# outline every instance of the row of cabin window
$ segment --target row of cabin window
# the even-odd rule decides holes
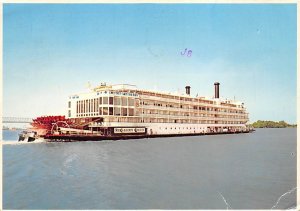
[[[128,111],[127,108],[109,107],[100,107],[99,109],[99,113],[95,114],[88,114],[78,115],[81,116],[90,116],[106,115],[123,116],[134,116],[134,109],[132,108],[128,108]]]
[[[143,110],[142,109],[142,113],[145,114],[152,114],[157,115],[155,114],[164,115],[169,116],[167,115],[174,116],[183,116],[200,117],[208,117],[225,118],[229,118],[242,119],[246,117],[244,116],[232,116],[220,115],[218,116],[214,114],[204,114],[196,115],[192,113],[184,112],[176,112],[160,111]]]
[[[226,110],[214,108],[205,107],[186,105],[175,106],[171,104],[165,104],[165,107],[172,107],[177,108],[190,109],[188,108],[196,110],[213,111],[221,112],[238,113],[243,113],[243,111]],[[143,100],[142,105],[152,105],[152,104],[153,103],[145,102]],[[163,104],[159,103],[154,103],[153,105],[156,106],[164,106]]]
[[[189,123],[200,124],[198,123],[205,124],[244,124],[247,122],[245,121],[218,121],[206,120],[202,121],[196,120],[175,120],[157,119],[149,119],[143,118],[145,119],[141,119],[140,122],[145,123],[177,123],[182,124]]]
[[[134,109],[132,108],[128,108],[128,111],[127,108],[119,107],[99,107],[99,108],[98,112],[99,111],[98,115],[107,115],[124,116],[134,116]],[[88,113],[92,113],[93,111],[91,112],[85,112],[88,116]],[[81,113],[77,111],[77,115],[79,113]]]
[[[202,130],[206,128],[197,128],[199,127],[195,128],[196,127],[193,128],[194,130],[197,129],[201,129]],[[192,130],[192,129],[192,127],[186,127],[186,129],[188,129]],[[162,130],[162,127],[158,128],[161,130]],[[169,129],[171,129],[171,130],[174,128],[170,127]],[[168,128],[166,127],[165,128],[166,131]],[[182,129],[185,129],[185,127],[182,127]],[[174,129],[176,130],[177,128],[175,127]],[[180,127],[177,129],[181,129],[181,127]]]
[[[130,106],[134,106],[134,99],[130,98],[127,101],[127,98],[123,97],[124,98],[116,97],[102,97],[94,99],[77,101],[76,112],[79,113],[83,113],[96,112],[99,106],[104,104],[107,105],[107,104],[111,105],[115,104],[114,105]],[[69,102],[69,109],[71,106],[71,102]]]
[[[102,104],[116,105],[129,106],[134,106],[135,100],[133,98],[121,97],[99,97],[99,98],[87,100],[79,101],[77,102],[82,103],[88,103],[90,101],[92,103],[94,103],[94,100],[97,104],[101,105]]]
[[[99,115],[106,115],[123,116],[134,116],[134,109],[132,108],[128,108],[127,110],[127,108],[111,107],[100,107],[99,110]]]

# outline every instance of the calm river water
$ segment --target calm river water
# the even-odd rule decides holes
[[[224,209],[228,208],[235,209],[283,209],[296,206],[296,128],[286,129],[259,129],[254,133],[246,134],[187,137],[158,138],[148,139],[94,142],[52,143],[41,143],[3,146],[3,209],[10,209]],[[4,140],[17,140],[17,131],[4,131]]]

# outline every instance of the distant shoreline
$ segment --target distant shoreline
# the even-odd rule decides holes
[[[14,131],[23,130],[27,130],[24,128],[2,128],[3,132],[4,130],[7,131]]]
[[[274,127],[273,128],[269,127],[268,128],[266,127],[262,128],[253,128],[256,129],[286,129],[295,128],[295,129],[298,127],[288,127],[282,128],[276,127],[278,128]]]
[[[296,128],[297,126],[297,124],[289,124],[284,121],[274,122],[276,121],[265,121],[259,120],[251,124],[252,127],[257,128]]]

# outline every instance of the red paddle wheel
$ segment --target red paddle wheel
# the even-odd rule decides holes
[[[38,132],[39,135],[44,135],[48,133],[50,133],[53,128],[54,125],[59,126],[64,125],[68,125],[69,128],[73,123],[70,119],[66,119],[65,116],[41,116],[43,117],[38,117],[34,119],[33,119],[31,124],[33,128],[32,129]]]

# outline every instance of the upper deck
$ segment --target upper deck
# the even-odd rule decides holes
[[[201,97],[194,97],[189,94],[189,90],[185,93],[169,93],[138,89],[135,85],[124,84],[110,85],[102,84],[99,86],[94,88],[89,92],[70,96],[69,105],[69,118],[96,117],[107,117],[107,121],[111,121],[160,122],[201,122],[203,121],[212,123],[213,122],[234,122],[239,123],[248,121],[248,114],[246,113],[246,109],[243,103],[226,99]],[[132,120],[135,116],[136,120]]]
[[[136,85],[125,84],[107,85],[103,82],[101,85],[94,88],[89,93],[85,93],[79,94],[83,96],[85,95],[87,96],[93,96],[93,94],[97,93],[97,95],[123,96],[129,96],[140,97],[146,99],[152,99],[168,101],[173,102],[193,102],[205,104],[218,105],[230,107],[235,108],[235,107],[240,108],[245,108],[244,103],[239,101],[224,99],[216,98],[212,98],[201,96],[192,96],[186,93],[174,93],[159,91],[155,91],[142,89],[138,89]],[[77,95],[70,96],[70,100],[73,97],[79,95]]]

